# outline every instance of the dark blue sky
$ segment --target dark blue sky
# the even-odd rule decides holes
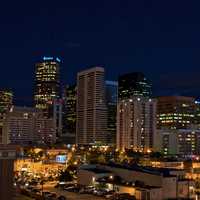
[[[1,70],[0,87],[8,87],[13,89],[18,102],[21,100],[30,102],[32,94],[34,63],[39,60],[42,56],[55,55],[62,58],[62,63],[61,67],[63,83],[70,83],[76,80],[76,73],[80,70],[95,65],[105,66],[108,79],[116,79],[119,74],[136,71],[142,71],[152,80],[155,95],[181,94],[186,95],[194,95],[198,96],[200,92],[200,34],[200,1],[186,0],[105,0],[61,0],[19,1],[13,0],[1,2],[0,19],[0,46]]]

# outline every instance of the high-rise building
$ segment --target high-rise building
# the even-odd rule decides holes
[[[35,75],[35,82],[34,99],[34,103],[36,108],[42,109],[44,113],[48,116],[52,116],[53,112],[53,101],[60,98],[60,82],[59,67],[60,59],[58,58],[48,57],[44,57],[42,62],[40,62],[36,64]]]
[[[195,100],[193,97],[178,96],[162,96],[157,98],[157,125],[158,129],[181,129],[190,128],[195,122],[196,107]]]
[[[1,114],[6,112],[9,111],[10,107],[11,108],[13,104],[13,93],[9,90],[0,90],[0,112]]]
[[[117,148],[120,149],[126,149],[124,148],[130,149],[146,151],[154,149],[155,145],[156,131],[156,100],[151,99],[143,97],[133,97],[129,99],[120,100],[118,103],[117,110]]]
[[[76,85],[69,85],[71,86],[66,86],[64,89],[63,99],[64,103],[63,118],[63,132],[65,136],[65,138],[64,139],[67,144],[75,144],[76,130],[76,101],[77,97],[76,92]]]
[[[117,108],[118,90],[118,82],[114,81],[106,81],[106,97],[107,115],[107,140],[109,144],[116,144],[116,122]]]
[[[77,144],[106,143],[107,137],[107,112],[105,100],[105,87],[104,72],[104,68],[100,67],[95,67],[90,69],[79,72],[77,76],[77,117],[76,136],[76,140]]]
[[[143,73],[139,72],[133,72],[135,73],[124,74],[126,75],[119,76],[118,82],[119,86],[119,90],[118,95],[119,99],[129,98],[133,96],[136,96],[151,97],[152,91],[151,87],[152,87],[150,83],[144,75]]]

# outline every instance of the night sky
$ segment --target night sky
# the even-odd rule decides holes
[[[200,1],[186,0],[159,0],[155,1],[149,0],[93,0],[89,1],[85,0],[44,0],[36,1],[26,0],[1,1],[0,9],[0,47],[1,69],[0,88],[13,88],[17,103],[30,103],[32,99],[34,63],[40,60],[44,56],[59,56],[62,60],[61,68],[63,84],[74,82],[78,71],[91,66],[98,65],[105,67],[107,79],[115,80],[119,74],[137,71],[142,71],[153,83],[154,95],[200,95]]]

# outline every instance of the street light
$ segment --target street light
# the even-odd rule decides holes
[[[112,188],[114,192],[114,179],[113,175],[110,175],[109,178],[112,182]]]

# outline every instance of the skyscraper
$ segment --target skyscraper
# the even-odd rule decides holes
[[[157,115],[158,129],[179,129],[190,128],[192,124],[196,123],[195,122],[195,117],[197,106],[196,108],[195,99],[192,97],[178,96],[163,96],[157,98],[158,102],[157,107]]]
[[[122,149],[126,149],[124,148],[130,149],[146,151],[148,151],[148,149],[153,149],[156,135],[156,101],[148,98],[142,97],[133,97],[129,99],[120,100],[118,103],[117,112],[117,148]]]
[[[63,132],[65,136],[65,142],[69,144],[75,144],[76,128],[76,101],[77,97],[76,92],[76,85],[69,85],[64,88],[63,100],[64,102],[63,119]]]
[[[136,73],[131,73],[120,76],[118,80],[119,82],[118,96],[117,117],[117,148],[123,149],[126,148],[131,148],[137,150],[142,150],[146,151],[146,150],[154,148],[154,141],[156,133],[156,101],[151,99],[150,98],[152,94],[152,87],[150,83],[144,75],[143,73],[139,72],[134,72]]]
[[[53,102],[54,100],[59,98],[60,96],[60,87],[59,68],[60,58],[47,57],[43,57],[43,61],[36,64],[35,77],[35,84],[34,99],[35,107],[43,110],[43,111],[48,117],[53,115]]]
[[[107,140],[109,144],[115,144],[116,142],[116,122],[117,108],[118,90],[118,82],[114,81],[106,81],[106,98],[107,116]]]
[[[87,144],[99,142],[102,143],[106,143],[107,130],[107,119],[105,97],[105,87],[104,72],[104,68],[100,67],[95,67],[90,69],[79,72],[77,76],[77,119],[76,136],[76,140],[78,144]]]
[[[119,91],[118,93],[119,99],[129,98],[133,96],[137,96],[150,97],[152,93],[151,88],[152,87],[150,83],[144,75],[143,73],[139,72],[133,72],[135,73],[131,73],[120,76],[119,77],[118,81],[119,85]]]

